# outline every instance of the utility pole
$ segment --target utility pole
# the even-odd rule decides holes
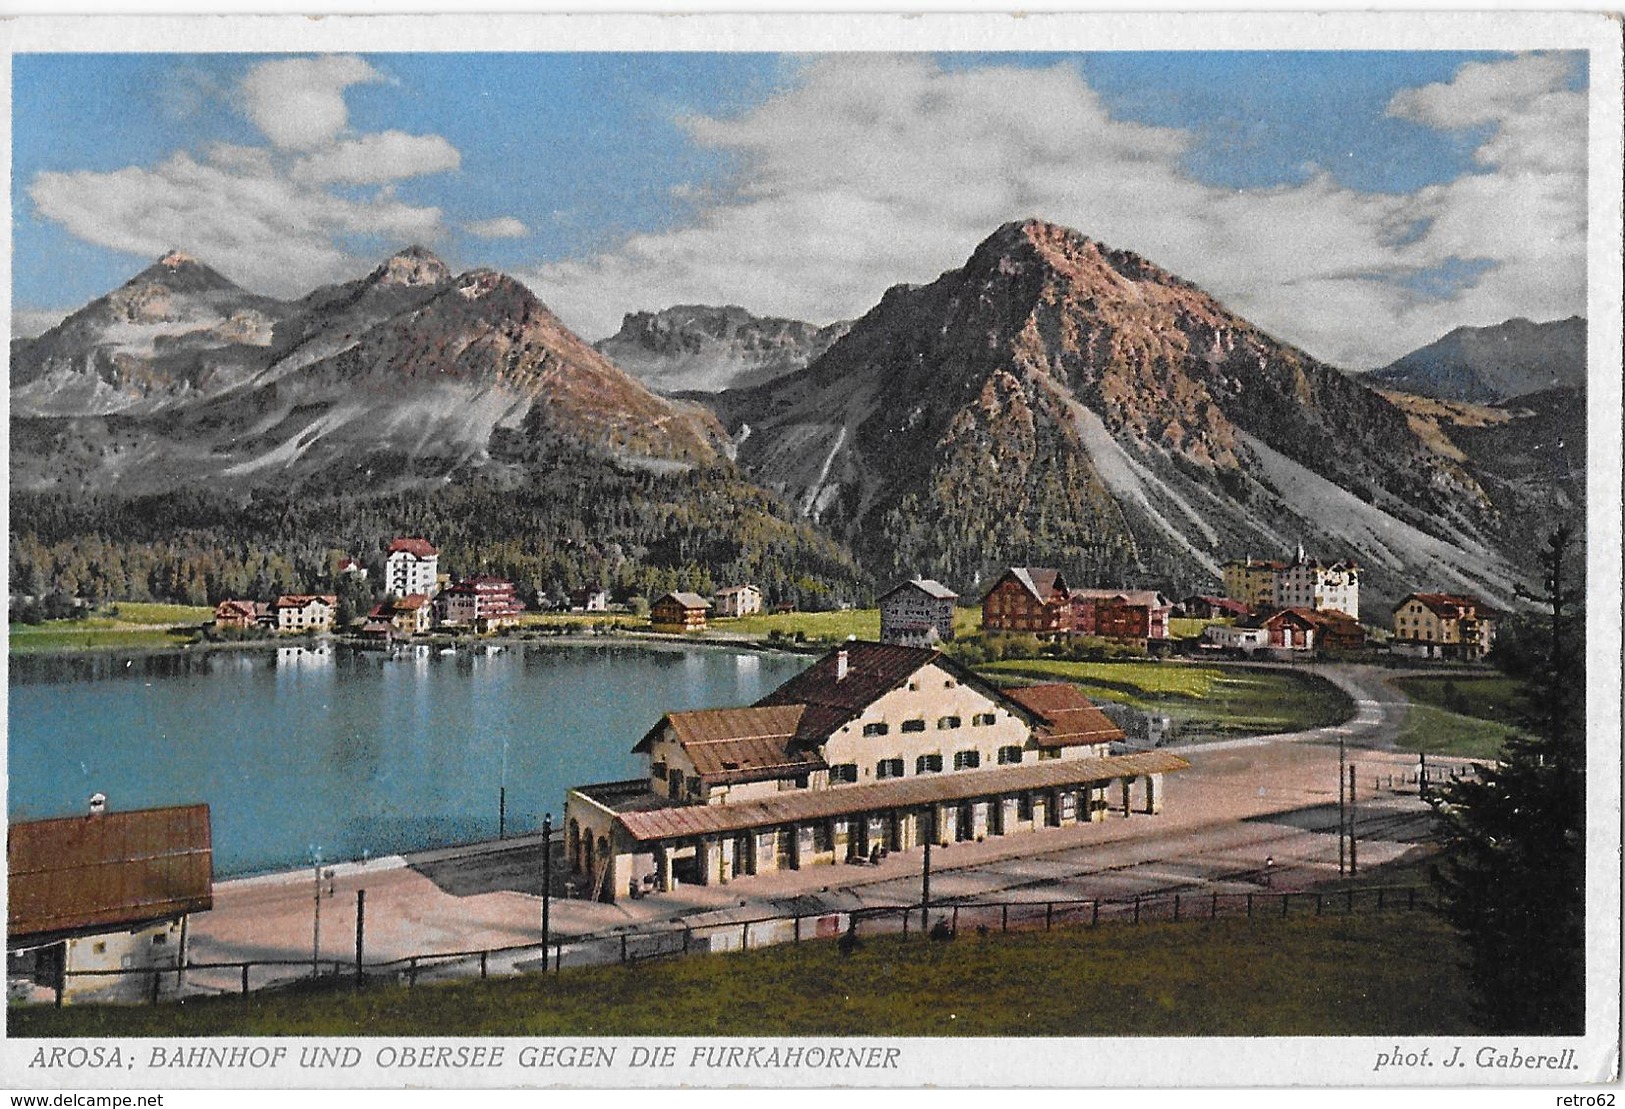
[[[365,983],[363,959],[364,951],[365,890],[359,888],[357,892],[356,917],[355,956],[356,968],[356,983],[358,988],[364,987]]]
[[[1347,771],[1348,783],[1347,782],[1349,816],[1348,835],[1349,857],[1349,876],[1358,875],[1356,830],[1357,812],[1355,795],[1356,765],[1350,764]]]
[[[319,847],[314,847],[313,852],[314,908],[312,972],[313,979],[319,976],[320,922],[321,890],[321,852]]]
[[[927,832],[924,849],[924,863],[922,875],[922,932],[927,932],[929,928],[930,886],[931,852],[936,833],[935,805],[927,806]]]
[[[1345,781],[1346,753],[1345,736],[1339,734],[1339,767],[1338,774],[1339,796],[1339,831],[1338,838],[1339,860],[1339,877],[1346,875],[1346,837],[1348,830]]]
[[[544,816],[543,827],[543,843],[544,851],[542,871],[543,878],[541,932],[542,942],[543,970],[546,970],[550,936],[551,853],[551,837],[552,833],[551,814],[547,812]]]

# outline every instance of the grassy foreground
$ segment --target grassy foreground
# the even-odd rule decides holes
[[[134,602],[119,602],[83,619],[50,620],[39,624],[10,623],[8,627],[9,650],[18,653],[112,649],[142,649],[176,647],[196,641],[198,625],[213,620],[213,609],[208,607]]]
[[[1302,671],[1148,662],[1080,662],[1038,659],[1005,661],[986,665],[982,670],[995,674],[1075,682],[1095,701],[1120,703],[1170,717],[1181,739],[1217,738],[1291,731],[1339,724],[1354,713],[1349,697],[1320,677]]]
[[[1470,1031],[1467,1002],[1454,936],[1431,912],[1413,911],[1334,916],[1072,929],[1004,936],[964,934],[950,942],[890,936],[866,939],[848,956],[827,940],[744,952],[567,971],[559,975],[417,987],[224,997],[166,1006],[11,1008],[7,1019],[11,1036],[406,1035],[849,1035],[950,1036],[1433,1035]]]

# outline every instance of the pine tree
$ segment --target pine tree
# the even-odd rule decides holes
[[[1498,763],[1478,766],[1474,777],[1450,783],[1433,799],[1445,855],[1433,878],[1443,897],[1443,912],[1462,940],[1478,1018],[1487,1033],[1581,1034],[1584,1030],[1585,940],[1585,663],[1583,619],[1573,611],[1579,591],[1564,578],[1572,537],[1567,527],[1558,529],[1542,552],[1546,593],[1538,598],[1549,615],[1548,636],[1528,677],[1517,736],[1506,743]]]

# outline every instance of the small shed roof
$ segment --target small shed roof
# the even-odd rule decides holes
[[[8,836],[8,939],[123,926],[212,908],[212,843],[209,807],[199,805],[94,814],[11,824]]]

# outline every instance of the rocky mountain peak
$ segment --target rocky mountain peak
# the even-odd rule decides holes
[[[414,244],[394,254],[377,268],[371,276],[372,283],[380,285],[414,287],[439,285],[451,279],[450,270],[435,254],[423,246]]]
[[[186,265],[193,265],[198,264],[198,260],[193,256],[176,249],[172,249],[158,260],[157,265],[173,268],[177,268]]]

